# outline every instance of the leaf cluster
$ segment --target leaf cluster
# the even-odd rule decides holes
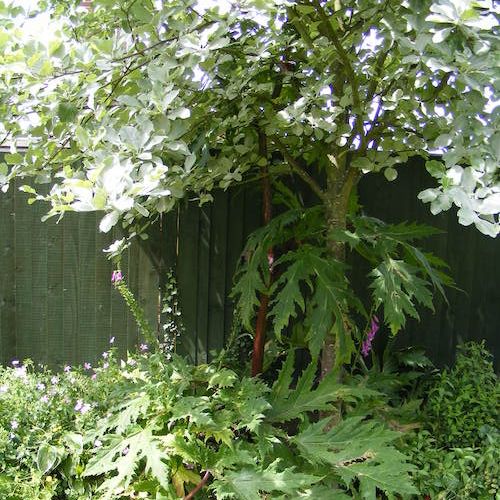
[[[439,373],[430,384],[425,385],[427,396],[418,415],[421,422],[421,429],[409,438],[403,450],[412,457],[412,461],[417,467],[415,481],[421,493],[441,498],[452,498],[456,497],[485,499],[496,498],[499,493],[498,478],[500,474],[500,455],[498,410],[500,401],[498,378],[495,374],[492,363],[492,357],[483,343],[468,342],[458,348],[457,361],[451,369],[446,368]]]
[[[208,471],[210,479],[204,488],[205,497],[250,499],[271,498],[347,498],[358,495],[373,499],[382,492],[388,495],[409,495],[416,492],[409,480],[411,467],[392,444],[399,435],[376,420],[360,417],[347,417],[335,426],[325,430],[329,419],[318,419],[318,411],[332,410],[339,401],[353,402],[374,394],[368,390],[340,384],[331,376],[315,384],[316,367],[312,364],[296,378],[293,352],[286,360],[274,385],[270,388],[258,379],[240,378],[231,370],[208,365],[192,366],[176,356],[168,363],[162,354],[132,356],[128,362],[98,370],[96,379],[90,384],[96,392],[106,392],[105,404],[96,404],[87,415],[92,417],[86,422],[80,412],[66,408],[72,416],[58,434],[34,437],[32,451],[22,463],[6,465],[5,459],[1,460],[0,492],[18,484],[37,480],[40,487],[32,492],[13,489],[4,497],[10,500],[43,498],[114,499],[141,496],[147,498],[166,499],[183,497],[199,483]],[[33,389],[28,384],[17,393],[18,402],[33,394]],[[29,434],[30,422],[22,422],[22,432]],[[0,395],[6,404],[13,395]],[[2,421],[1,432],[7,431],[8,423]],[[79,396],[88,400],[84,390]]]
[[[453,281],[446,273],[447,264],[432,254],[421,250],[414,242],[440,232],[432,227],[412,223],[388,224],[368,216],[352,215],[349,219],[348,228],[329,231],[322,207],[305,209],[293,208],[277,216],[265,227],[257,230],[249,237],[243,253],[246,258],[237,272],[233,295],[237,298],[236,307],[243,324],[250,332],[260,295],[265,294],[271,298],[270,315],[274,337],[280,343],[284,341],[283,333],[288,332],[293,341],[308,347],[313,357],[317,357],[327,336],[335,335],[339,348],[338,363],[349,363],[355,350],[355,340],[362,336],[362,324],[369,319],[369,311],[383,314],[385,323],[393,336],[404,327],[408,317],[419,319],[418,306],[433,309],[434,294],[438,293],[446,300],[444,288],[453,285]],[[334,257],[330,248],[334,244],[347,245],[367,262],[370,270],[366,278],[366,285],[372,292],[372,305],[364,304],[354,291],[349,279],[349,267]],[[272,247],[277,257],[272,266],[274,280],[266,282],[269,276],[268,251]]]

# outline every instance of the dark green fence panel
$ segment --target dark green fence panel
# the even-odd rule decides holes
[[[112,267],[102,250],[121,235],[116,231],[112,234],[98,233],[100,214],[69,214],[57,225],[54,219],[41,224],[40,219],[46,211],[44,205],[27,205],[28,196],[12,186],[9,192],[0,194],[0,362],[7,363],[14,359],[32,358],[35,362],[56,366],[95,361],[109,346],[109,339],[114,336],[116,346],[122,355],[129,349],[133,349],[139,341],[138,330],[122,299],[110,283]],[[156,325],[158,306],[158,276],[144,251],[134,244],[124,256],[123,271],[140,303],[145,309],[150,320]]]
[[[414,160],[405,167],[400,169],[398,179],[390,184],[380,175],[366,176],[359,185],[360,200],[366,212],[388,222],[417,221],[443,229],[443,234],[434,236],[423,243],[423,247],[445,260],[450,265],[450,272],[460,290],[447,289],[448,304],[443,300],[437,300],[436,312],[421,309],[421,321],[409,321],[404,331],[399,334],[397,340],[400,345],[423,345],[437,364],[450,364],[453,360],[456,345],[468,340],[485,340],[488,347],[494,354],[498,366],[500,354],[500,296],[500,238],[493,239],[478,232],[475,227],[465,227],[458,224],[455,209],[434,217],[429,210],[429,206],[421,203],[417,198],[417,194],[424,189],[435,186],[435,182],[426,171],[421,160]]]
[[[220,350],[224,344],[224,340],[230,330],[232,321],[232,302],[229,295],[232,285],[233,276],[244,245],[246,236],[260,225],[261,220],[259,194],[258,189],[247,189],[237,188],[230,191],[217,193],[213,203],[199,208],[195,203],[180,207],[177,213],[167,215],[163,224],[164,230],[154,234],[164,234],[161,268],[165,270],[169,268],[175,268],[179,290],[181,307],[186,334],[178,342],[178,352],[189,357],[193,362],[204,363],[210,360],[213,352]],[[171,241],[175,232],[175,244]],[[157,246],[153,251],[158,252]]]

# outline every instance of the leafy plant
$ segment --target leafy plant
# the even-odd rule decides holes
[[[257,378],[238,377],[232,370],[208,365],[192,366],[175,355],[170,362],[159,352],[149,355],[131,356],[126,363],[107,359],[91,379],[75,369],[61,376],[26,371],[25,380],[14,387],[15,369],[2,370],[1,383],[10,387],[1,394],[0,436],[3,449],[0,462],[0,487],[4,498],[11,500],[33,500],[41,498],[129,498],[140,493],[151,498],[180,498],[202,483],[208,497],[221,498],[260,499],[266,494],[274,498],[293,496],[317,498],[328,493],[345,499],[360,494],[375,499],[377,492],[408,495],[416,491],[408,478],[412,468],[392,445],[398,434],[377,421],[359,416],[345,418],[340,424],[324,432],[330,418],[318,420],[315,415],[341,401],[356,401],[374,392],[340,384],[333,375],[314,385],[316,368],[311,364],[294,383],[294,359],[293,352],[286,360],[272,389]],[[36,383],[55,376],[61,381],[58,390],[68,400],[49,407],[38,398]],[[27,410],[26,417],[13,426],[13,417]],[[43,423],[46,429],[36,430]],[[88,407],[82,411],[83,400]]]
[[[233,290],[239,315],[243,324],[251,331],[259,293],[266,293],[271,299],[269,315],[273,320],[274,339],[281,344],[285,344],[283,334],[288,327],[293,327],[293,341],[308,346],[313,357],[317,357],[333,325],[338,347],[337,364],[350,362],[356,349],[355,341],[361,337],[363,324],[370,316],[350,285],[348,266],[333,257],[328,249],[328,239],[346,243],[366,261],[371,268],[366,281],[372,292],[373,301],[372,312],[382,315],[386,325],[394,335],[404,327],[407,317],[420,318],[416,307],[420,305],[433,309],[433,292],[444,294],[444,287],[452,285],[454,281],[444,272],[447,265],[431,253],[425,253],[414,245],[414,241],[438,233],[435,229],[424,225],[410,224],[391,225],[370,217],[353,215],[349,217],[349,228],[330,234],[323,221],[320,206],[304,210],[291,209],[276,217],[269,224],[250,235],[243,253],[249,257],[239,268]],[[277,248],[281,255],[273,264],[276,280],[266,286],[262,278],[269,266],[266,248]]]
[[[500,403],[500,386],[493,367],[492,356],[483,343],[479,344],[471,342],[458,347],[458,353],[455,365],[450,369],[444,369],[430,391],[426,405],[426,414],[438,446],[448,447],[474,447],[483,442],[483,433],[489,428],[498,427],[498,410]]]
[[[404,449],[412,458],[412,462],[418,467],[414,478],[421,492],[437,498],[471,498],[486,499],[495,498],[499,494],[498,479],[500,472],[500,455],[498,417],[498,409],[500,402],[500,396],[498,380],[493,369],[492,357],[483,343],[469,342],[459,347],[455,366],[450,369],[444,369],[427,389],[428,395],[420,414],[421,428],[409,441]]]

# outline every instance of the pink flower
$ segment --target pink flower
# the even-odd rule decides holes
[[[85,370],[89,370],[93,367],[92,366],[89,362],[85,362],[84,365],[83,364]]]
[[[120,282],[123,278],[123,276],[121,270],[114,270],[112,274],[111,281],[112,283],[116,283]]]
[[[372,343],[374,339],[379,328],[379,321],[378,316],[374,315],[371,321],[370,329],[365,340],[362,342],[362,346],[361,353],[363,357],[367,357],[370,352],[372,348]]]
[[[69,373],[71,370],[71,366],[66,365],[64,368],[64,372]]]
[[[139,345],[141,351],[147,351],[148,349],[148,345],[143,343],[144,344],[140,344],[140,347]]]
[[[81,400],[77,400],[77,401],[74,407],[74,410],[79,412],[82,414],[84,414],[91,410],[91,406],[87,403],[85,403]]]

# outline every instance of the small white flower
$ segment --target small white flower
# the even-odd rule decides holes
[[[14,430],[18,429],[19,425],[17,421],[16,420],[12,420],[11,423],[11,428]]]

